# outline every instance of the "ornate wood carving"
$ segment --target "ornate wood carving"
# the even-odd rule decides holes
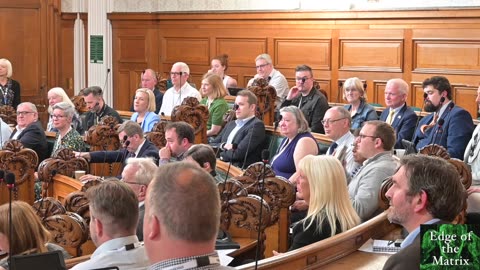
[[[88,112],[88,109],[86,103],[85,103],[83,95],[79,95],[77,96],[73,96],[71,99],[75,107],[75,109],[79,114]]]
[[[265,167],[265,174],[263,171],[264,166],[263,162],[257,162],[248,166],[243,175],[243,176],[247,176],[251,178],[256,181],[258,181],[264,178],[273,177],[275,177],[275,174],[273,170],[269,164],[268,163]]]
[[[164,121],[160,121],[155,124],[151,132],[150,132],[146,134],[146,138],[151,142],[159,149],[163,148],[166,144],[165,133],[165,128],[168,122]]]
[[[37,215],[43,220],[47,217],[55,215],[65,214],[67,210],[65,208],[59,201],[51,197],[45,197],[47,198],[42,198],[36,201],[33,205],[34,210],[35,210]]]
[[[3,105],[1,106],[0,107],[0,116],[4,122],[10,125],[15,126],[17,125],[16,117],[17,119],[17,117],[15,108],[11,106],[7,105]]]
[[[262,78],[258,78],[253,81],[252,86],[248,87],[248,90],[252,91],[256,95],[258,100],[256,116],[260,119],[262,119],[265,125],[273,125],[274,121],[275,107],[275,101],[277,96],[275,88],[272,86],[270,86],[266,80]]]
[[[82,256],[80,246],[88,240],[89,231],[88,229],[88,225],[82,217],[75,213],[68,212],[65,214],[49,216],[43,220],[44,225],[48,231],[52,234],[52,238],[55,243],[63,247],[68,251],[72,253],[75,256]]]
[[[173,122],[179,121],[183,121],[190,124],[194,128],[195,132],[195,144],[207,143],[207,137],[206,135],[207,129],[206,125],[209,117],[209,112],[207,107],[203,105],[200,105],[198,100],[194,97],[188,97],[183,100],[181,105],[175,107],[172,112],[171,119]]]
[[[437,144],[431,145],[432,144],[428,145],[419,150],[419,153],[422,154],[433,156],[436,156],[447,160],[450,159],[450,156],[447,151],[443,146]]]
[[[76,213],[82,217],[86,222],[88,225],[90,221],[89,203],[88,199],[87,199],[84,191],[77,191],[69,194],[65,199],[65,208],[67,211]]]

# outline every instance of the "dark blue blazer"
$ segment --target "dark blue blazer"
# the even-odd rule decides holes
[[[410,141],[414,134],[415,128],[417,121],[417,116],[414,111],[410,107],[405,104],[395,117],[392,123],[392,127],[393,127],[396,133],[396,140],[395,149],[403,149],[402,140],[403,139]],[[391,108],[386,108],[382,113],[380,117],[380,121],[386,121]]]
[[[106,162],[104,163],[122,162],[124,167],[126,159],[130,156],[128,150],[124,148],[116,151],[99,151],[91,152],[90,155],[91,159],[90,160],[91,163],[99,163]],[[145,142],[141,148],[137,156],[135,157],[152,157],[157,165],[158,163],[159,155],[159,151],[157,147],[152,143],[148,140],[145,140]],[[123,166],[122,169],[123,171]]]
[[[228,162],[232,161],[232,165],[242,168],[261,160],[261,153],[264,148],[265,134],[265,127],[263,121],[255,117],[254,117],[242,127],[238,131],[235,135],[232,142],[238,145],[235,153],[231,150],[221,152],[220,156],[221,160]],[[230,121],[222,130],[220,134],[212,141],[211,145],[215,147],[219,147],[226,142],[230,133],[236,126],[235,121]],[[247,157],[244,165],[245,156]]]
[[[25,148],[29,148],[35,151],[38,157],[38,163],[37,165],[41,163],[44,159],[46,159],[48,155],[48,151],[46,135],[40,121],[36,121],[28,126],[18,135],[17,139],[22,143]],[[11,134],[10,138],[12,138],[18,131],[15,129]]]
[[[416,147],[417,151],[422,148],[430,144],[439,144],[446,148],[451,157],[463,160],[465,149],[471,137],[474,127],[471,115],[464,109],[458,106],[454,106],[450,111],[448,107],[441,117],[444,121],[442,128],[437,125],[427,130],[424,135],[420,130],[420,126],[428,124],[433,120],[433,113],[420,120],[414,136],[413,142],[416,143]]]

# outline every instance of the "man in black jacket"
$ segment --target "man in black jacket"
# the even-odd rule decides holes
[[[85,118],[83,122],[84,126],[84,130],[87,131],[92,126],[97,125],[104,116],[111,116],[115,117],[118,121],[118,123],[122,123],[123,121],[117,111],[106,104],[103,98],[103,92],[101,88],[97,86],[93,86],[82,90],[83,97],[89,111],[85,114]]]

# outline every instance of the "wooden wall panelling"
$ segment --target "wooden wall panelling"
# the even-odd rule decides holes
[[[331,70],[331,40],[327,39],[324,40],[320,39],[275,39],[275,67],[280,68],[294,70],[298,65],[305,64],[309,66],[313,69],[324,70]]]
[[[478,110],[479,110],[478,106],[476,102],[477,92],[478,86],[460,86],[452,85],[453,99],[456,105],[460,106],[466,110],[471,114],[473,119],[477,119],[478,115]]]
[[[387,81],[382,81],[374,80],[373,83],[373,94],[375,98],[374,99],[373,103],[381,104],[382,106],[386,107],[385,98],[385,89]]]
[[[423,98],[424,93],[422,85],[422,82],[412,82],[410,86],[410,95],[412,96],[412,100],[414,103],[410,106],[414,106],[422,109],[423,112],[424,102],[424,96]]]

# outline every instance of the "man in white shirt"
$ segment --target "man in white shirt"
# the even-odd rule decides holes
[[[201,102],[201,96],[198,90],[191,86],[188,81],[190,70],[187,64],[182,62],[177,62],[172,66],[170,74],[171,79],[173,86],[166,91],[163,97],[162,105],[159,114],[161,115],[170,116],[174,107],[181,104],[183,100],[187,97],[196,97]]]
[[[248,81],[247,87],[252,85],[254,80],[258,78],[262,78],[267,80],[268,84],[275,88],[277,93],[276,106],[276,112],[279,110],[282,103],[285,99],[289,90],[288,82],[282,73],[274,68],[270,55],[264,53],[259,55],[255,60],[257,73],[253,78]]]
[[[100,184],[89,188],[87,192],[87,199],[89,200],[90,214],[90,235],[97,248],[88,261],[78,264],[71,269],[76,270],[82,270],[112,267],[117,267],[121,270],[146,269],[149,263],[143,245],[135,234],[139,215],[138,200],[133,190],[126,184],[121,181],[115,180],[106,180]]]

